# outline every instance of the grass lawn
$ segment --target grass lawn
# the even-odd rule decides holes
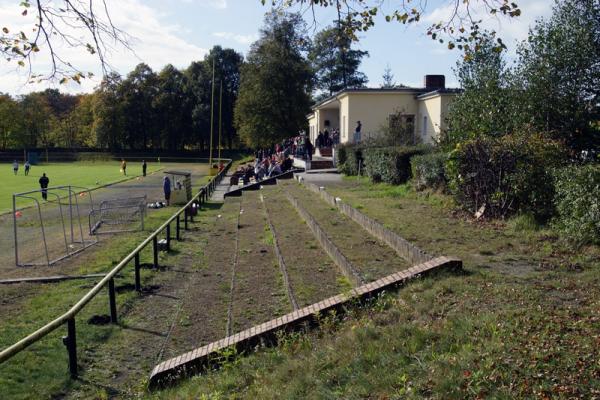
[[[284,337],[279,346],[224,362],[221,369],[191,379],[176,387],[148,395],[153,398],[219,398],[302,399],[306,398],[383,399],[466,399],[543,399],[600,398],[600,392],[600,270],[600,248],[593,246],[576,249],[562,242],[552,231],[525,224],[518,217],[506,223],[476,223],[455,214],[450,198],[444,195],[417,193],[409,186],[376,185],[354,178],[337,187],[326,189],[433,254],[457,256],[464,260],[464,274],[442,274],[413,281],[397,291],[385,294],[370,304],[351,309],[343,319],[323,316],[320,329],[304,334],[297,333]]]
[[[72,185],[92,188],[126,179],[120,171],[120,162],[71,162],[69,163],[54,163],[33,165],[29,175],[25,177],[23,165],[19,167],[18,175],[14,176],[11,164],[5,164],[0,170],[0,180],[5,188],[0,194],[0,214],[12,211],[12,193],[22,192],[39,189],[38,179],[45,173],[50,178],[50,186]],[[128,178],[141,175],[141,163],[128,163]],[[150,173],[159,169],[158,164],[149,163],[147,172]],[[20,204],[26,204],[22,200]]]

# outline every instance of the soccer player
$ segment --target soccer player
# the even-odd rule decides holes
[[[30,164],[28,160],[27,160],[24,165],[24,168],[25,176],[28,176],[29,174],[31,165]]]
[[[47,200],[47,190],[49,182],[49,178],[47,177],[45,173],[44,172],[42,176],[39,180],[39,183],[41,188],[42,198],[45,200]]]
[[[142,163],[142,170],[144,178],[146,176],[147,168],[147,164],[145,160],[143,160]]]
[[[126,175],[126,169],[127,165],[125,160],[123,159],[122,158],[121,165],[121,169],[123,173],[126,177],[127,173]]]
[[[18,171],[19,165],[17,161],[18,160],[14,160],[12,165],[13,167],[14,176],[15,175],[17,175]]]

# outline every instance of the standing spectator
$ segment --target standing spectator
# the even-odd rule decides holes
[[[44,172],[42,176],[39,180],[39,182],[41,189],[42,198],[45,200],[47,200],[47,190],[49,183],[49,179]]]
[[[332,137],[333,135],[333,145],[336,146],[339,144],[339,131],[338,129],[334,129],[333,132]]]
[[[357,121],[357,125],[355,129],[354,138],[354,142],[356,143],[360,143],[361,139],[361,131],[362,125],[360,121]]]
[[[144,177],[146,176],[147,170],[147,164],[145,160],[143,160],[142,163],[142,172]]]
[[[163,187],[164,195],[166,202],[167,206],[171,205],[170,204],[171,187],[171,183],[169,177],[167,176],[166,175],[163,179]]]
[[[312,161],[312,155],[314,147],[313,146],[311,142],[309,137],[307,137],[305,146],[307,158],[310,161]]]
[[[19,165],[17,161],[18,160],[14,160],[12,165],[13,167],[14,176],[15,175],[17,175],[18,171]]]
[[[126,177],[127,173],[126,175],[126,169],[127,165],[125,160],[123,159],[122,158],[121,165],[121,170],[124,176],[125,175]]]
[[[320,130],[316,140],[316,147],[319,148],[323,147],[324,145],[324,137],[322,132]]]
[[[325,129],[323,139],[324,143],[324,147],[329,147],[331,146],[330,139],[330,134],[328,129]]]
[[[28,176],[30,171],[30,164],[28,160],[27,160],[24,165],[24,170],[25,176]]]

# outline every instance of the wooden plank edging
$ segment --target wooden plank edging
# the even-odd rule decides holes
[[[222,358],[223,350],[229,347],[234,347],[238,352],[251,349],[259,344],[265,344],[276,343],[276,333],[290,331],[303,327],[306,323],[313,324],[317,323],[319,314],[325,313],[332,310],[341,310],[343,306],[350,302],[359,301],[376,295],[383,291],[399,286],[407,280],[441,270],[461,270],[463,261],[454,258],[444,257],[439,257],[355,288],[346,293],[337,295],[253,327],[168,360],[162,362],[154,367],[149,379],[149,388],[154,389],[171,384],[185,377],[202,372],[206,368],[216,364]]]

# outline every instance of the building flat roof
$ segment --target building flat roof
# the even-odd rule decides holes
[[[447,94],[457,94],[462,92],[462,89],[454,88],[443,88],[432,90],[428,88],[399,87],[394,89],[384,88],[354,88],[344,89],[322,100],[311,107],[313,111],[326,104],[335,100],[343,94],[358,93],[402,93],[415,94],[417,99],[422,100],[438,95]]]

